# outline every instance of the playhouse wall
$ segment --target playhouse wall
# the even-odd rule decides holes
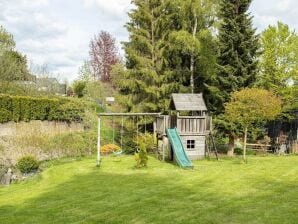
[[[182,142],[184,146],[186,152],[189,158],[189,159],[194,160],[203,159],[205,156],[205,136],[201,135],[197,136],[186,135],[188,136],[181,136]],[[187,146],[187,141],[189,140],[194,140],[195,142],[195,148],[193,149],[188,149]]]

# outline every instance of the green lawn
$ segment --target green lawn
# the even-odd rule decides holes
[[[148,169],[134,170],[134,158],[126,156],[120,159],[110,158],[104,158],[101,169],[95,167],[95,159],[86,159],[53,165],[48,168],[40,175],[25,182],[0,189],[0,223],[36,223],[40,224],[53,223],[174,223],[188,224],[209,223],[298,223],[298,156],[278,157],[251,157],[248,164],[241,164],[239,159],[215,161],[196,161],[194,170],[183,170],[171,164],[163,163],[150,157]]]

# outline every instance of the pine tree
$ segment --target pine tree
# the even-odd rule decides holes
[[[126,104],[128,110],[143,111],[164,111],[166,107],[167,83],[163,78],[163,72],[162,67],[164,59],[163,56],[163,37],[167,31],[165,30],[161,30],[162,12],[164,5],[162,0],[136,0],[132,1],[136,7],[129,13],[130,21],[125,25],[130,35],[129,37],[129,41],[124,43],[124,49],[126,53],[126,71],[122,72],[122,79],[117,78],[119,81],[120,91],[125,97],[124,101]]]
[[[248,87],[253,85],[256,79],[258,62],[257,59],[259,46],[258,41],[258,37],[255,30],[252,25],[252,17],[248,11],[250,5],[253,0],[221,0],[220,5],[220,14],[221,24],[219,30],[219,41],[220,55],[218,60],[220,72],[218,76],[217,91],[216,113],[222,113],[224,109],[224,105],[229,99],[231,93],[245,87]]]
[[[210,76],[214,75],[214,70],[216,62],[216,47],[210,28],[213,21],[214,12],[213,7],[214,5],[213,0],[178,0],[174,1],[170,0],[133,0],[136,7],[130,14],[130,21],[126,26],[130,35],[129,41],[124,43],[124,47],[126,54],[126,70],[121,70],[119,67],[115,68],[116,72],[117,86],[120,87],[120,93],[126,97],[121,101],[125,102],[128,110],[151,111],[167,111],[171,93],[188,92],[206,92],[208,81],[210,81]]]
[[[252,25],[252,17],[248,11],[250,5],[253,0],[221,0],[219,14],[220,24],[218,36],[219,48],[219,53],[218,64],[219,70],[216,81],[210,89],[214,97],[213,100],[213,112],[219,115],[215,120],[215,125],[218,130],[220,130],[229,135],[229,144],[228,155],[233,155],[234,151],[234,143],[236,135],[238,135],[238,127],[228,119],[223,116],[224,106],[230,99],[230,94],[245,87],[250,87],[255,83],[257,74],[258,59],[258,50],[259,48],[258,37],[255,30]]]

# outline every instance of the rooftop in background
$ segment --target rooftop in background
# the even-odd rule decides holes
[[[203,95],[201,94],[172,94],[172,100],[171,98],[170,108],[174,110],[181,111],[207,111],[207,108],[203,98]]]

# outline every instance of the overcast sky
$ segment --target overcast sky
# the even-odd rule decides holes
[[[54,74],[60,74],[60,80],[66,79],[71,80],[76,79],[78,68],[84,60],[88,58],[89,42],[92,37],[101,30],[106,30],[116,37],[119,47],[121,41],[127,40],[128,36],[126,29],[122,26],[128,21],[127,12],[131,9],[130,0],[0,0],[0,24],[13,34],[17,44],[17,49],[26,55],[29,60],[36,64],[47,64]],[[250,10],[254,16],[254,24],[260,32],[270,24],[275,24],[279,20],[290,25],[291,28],[298,30],[298,0],[254,0]]]

